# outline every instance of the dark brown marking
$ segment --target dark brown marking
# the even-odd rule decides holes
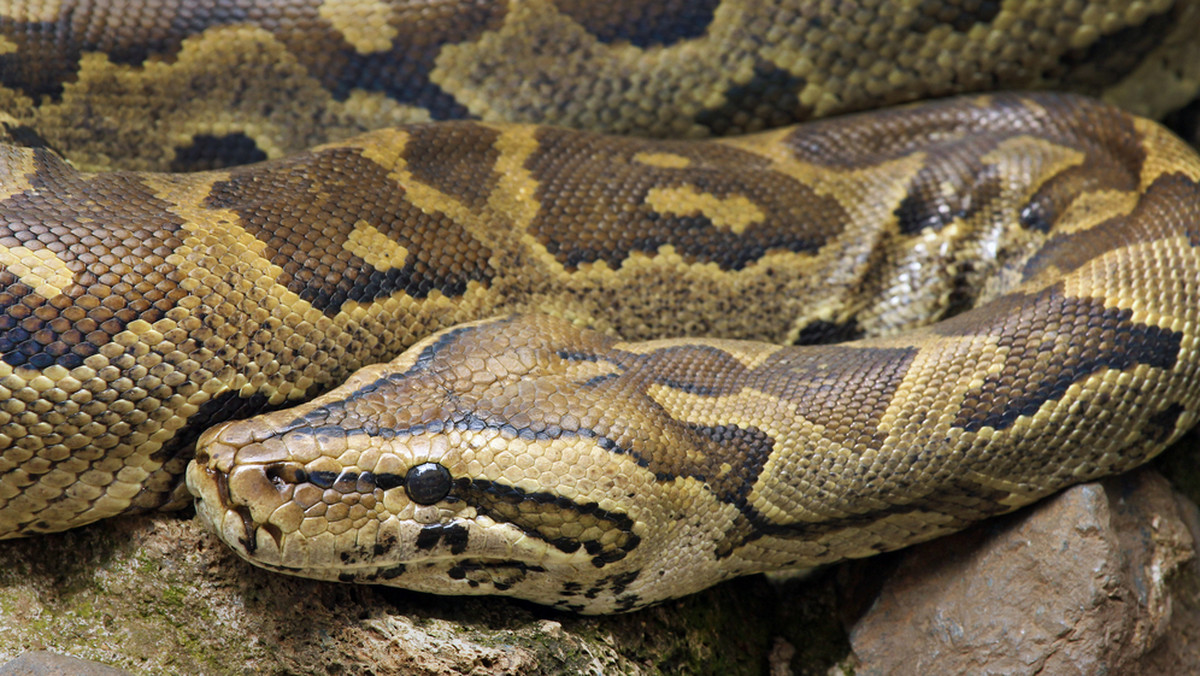
[[[500,132],[476,124],[464,123],[450,126],[418,125],[409,128],[410,139],[406,146],[405,155],[409,168],[415,178],[454,198],[461,200],[471,209],[478,210],[486,204],[498,178],[493,169],[499,154],[494,145]]]
[[[0,201],[0,244],[10,247],[21,246],[34,251],[50,249],[74,275],[57,298],[44,298],[6,269],[0,272],[0,354],[7,365],[43,368],[56,364],[69,368],[77,367],[136,319],[154,323],[187,294],[179,286],[183,275],[166,260],[183,243],[179,235],[183,221],[134,174],[116,172],[98,175],[81,174],[46,149],[34,149],[36,173],[31,177],[32,189]]]
[[[513,559],[493,560],[462,559],[447,570],[447,574],[451,579],[460,580],[466,579],[471,574],[484,574],[479,580],[469,580],[470,586],[476,586],[481,582],[490,583],[500,590],[507,589],[527,577],[529,573],[542,573],[546,572],[544,567]],[[505,575],[505,579],[501,580],[494,579],[501,574]]]
[[[535,537],[566,553],[572,553],[583,549],[593,557],[593,563],[599,566],[622,559],[639,545],[641,538],[633,533],[633,521],[625,514],[601,509],[596,503],[576,503],[564,497],[547,493],[529,493],[519,488],[485,480],[464,478],[456,481],[455,494],[479,512],[499,521],[509,523],[528,535]],[[608,533],[616,532],[617,536],[607,543],[596,540],[582,540],[561,535],[561,526],[582,522]]]
[[[1081,131],[1073,142],[1073,146],[1083,151],[1085,156],[1081,164],[1069,168],[1051,177],[1036,190],[1020,213],[1020,224],[1027,229],[1048,233],[1058,218],[1075,199],[1086,193],[1104,190],[1127,191],[1139,188],[1140,174],[1145,158],[1143,139],[1134,127],[1130,117],[1109,115],[1099,120],[1085,107],[1082,120],[1075,123]]]
[[[816,320],[808,324],[800,331],[795,344],[800,345],[807,345],[826,344],[850,341],[863,337],[864,333],[858,325],[856,319],[852,318],[843,322],[833,322],[822,320]]]
[[[870,348],[830,346],[804,351],[782,351],[767,358],[757,370],[769,376],[757,380],[753,385],[784,401],[794,402],[796,414],[823,425],[831,441],[856,451],[879,447],[882,437],[876,428],[919,349],[915,348]]]
[[[601,581],[608,583],[613,594],[618,596],[624,593],[629,586],[640,576],[642,570],[634,570],[604,578]]]
[[[644,391],[651,383],[702,396],[728,396],[750,387],[792,404],[796,415],[822,423],[833,441],[857,451],[878,447],[882,439],[876,428],[918,349],[882,349],[835,346],[805,350],[780,350],[751,372],[722,351],[705,346],[662,348],[646,355],[624,354],[617,358],[625,376],[593,383],[599,401],[616,401],[620,392]],[[614,440],[611,450],[631,456],[663,482],[687,476],[707,483],[716,498],[746,511],[745,497],[755,484],[776,441],[755,428],[726,425],[715,427],[684,424],[668,415],[653,400],[614,410],[590,431],[600,438]],[[638,429],[659,430],[654,439],[647,439]]]
[[[1116,216],[1083,231],[1053,235],[1027,262],[1022,272],[1025,279],[1033,278],[1047,269],[1054,269],[1061,274],[1072,271],[1104,254],[1128,245],[1130,241],[1149,242],[1185,233],[1192,246],[1200,246],[1200,185],[1185,176],[1178,174],[1165,174],[1160,176],[1142,193],[1136,207],[1127,215]]]
[[[201,171],[217,169],[254,163],[268,159],[266,153],[261,150],[253,139],[241,132],[219,136],[200,134],[194,136],[191,143],[185,146],[176,147],[175,156],[169,169],[174,172]]]
[[[748,372],[742,364],[731,355],[717,348],[703,345],[681,345],[658,349],[647,355],[626,355],[622,361],[626,369],[636,370],[638,379],[648,383],[658,384],[689,393],[707,396],[717,396],[736,393],[745,386]]]
[[[451,554],[457,555],[465,552],[469,538],[469,530],[464,525],[456,523],[436,524],[424,526],[418,534],[415,545],[418,550],[430,550],[441,544],[449,548]]]
[[[1158,327],[1130,322],[1132,310],[1107,308],[1100,301],[1064,297],[1059,284],[1035,296],[1009,295],[976,310],[952,318],[936,326],[936,332],[945,335],[1000,335],[999,347],[1008,350],[1002,369],[986,378],[980,389],[967,393],[953,425],[972,432],[988,427],[999,430],[1008,428],[1021,416],[1033,415],[1044,402],[1060,399],[1070,385],[1105,369],[1125,370],[1140,364],[1162,369],[1173,369],[1179,354],[1183,336],[1179,333]],[[1065,345],[1071,345],[1070,355],[1066,354]]]
[[[634,251],[652,254],[668,243],[689,262],[714,262],[724,269],[740,269],[771,251],[815,252],[843,230],[847,217],[834,198],[817,195],[811,187],[772,170],[762,158],[729,147],[608,137],[544,127],[537,132],[540,148],[525,164],[539,182],[536,198],[543,205],[529,230],[568,270],[586,262],[605,261],[615,269]],[[762,222],[749,224],[741,234],[717,227],[703,214],[658,213],[646,200],[653,189],[685,188],[722,199],[740,196],[754,203],[764,215]],[[640,153],[666,153],[688,158],[692,164],[684,168],[663,168],[638,162],[633,157]]]
[[[5,123],[0,123],[3,127],[4,131],[7,136],[6,141],[18,146],[29,148],[46,148],[61,156],[35,129],[29,126],[20,124]]]
[[[902,234],[913,235],[927,229],[937,231],[957,219],[967,219],[977,213],[984,212],[1001,196],[1002,178],[995,166],[983,164],[974,153],[980,149],[969,146],[950,147],[947,152],[939,155],[939,160],[921,169],[909,185],[907,193],[894,213],[898,220],[898,228]],[[951,190],[945,190],[945,186],[952,186]]]
[[[1153,444],[1165,444],[1176,431],[1180,418],[1188,411],[1185,407],[1175,401],[1162,410],[1150,416],[1143,427],[1144,434]]]
[[[697,115],[696,121],[710,129],[715,136],[724,136],[782,127],[809,119],[814,109],[800,104],[799,95],[807,84],[806,80],[765,61],[760,61],[755,65],[754,76],[748,83],[731,86],[725,94],[725,102],[719,107],[704,111]]]
[[[911,25],[914,31],[925,34],[942,25],[950,25],[956,32],[965,33],[975,25],[990,23],[999,13],[1002,3],[997,0],[978,0],[974,2],[948,2],[944,0],[921,0],[916,7],[916,18]]]
[[[824,425],[834,441],[852,448],[878,446],[876,426],[917,352],[917,348],[873,348],[834,346],[804,350],[782,350],[770,356],[751,373],[738,362],[712,347],[668,347],[649,354],[627,357],[624,364],[638,379],[703,396],[726,396],[751,387],[794,405],[796,414]],[[698,447],[709,449],[715,456],[705,467],[657,466],[671,455],[659,449],[649,467],[659,472],[674,476],[713,475],[713,469],[726,460],[720,446],[701,443]],[[752,485],[758,476],[752,463],[745,463],[737,472],[742,480]],[[622,388],[623,383],[605,383],[605,387]],[[619,438],[621,434],[605,433],[608,437]],[[657,424],[670,425],[672,421],[664,420]],[[743,430],[741,434],[753,434],[753,430]]]
[[[389,24],[397,32],[390,50],[361,54],[342,39],[319,17],[307,22],[300,20],[286,32],[280,31],[277,35],[338,100],[344,100],[354,91],[380,92],[393,100],[427,110],[435,121],[470,117],[469,111],[432,81],[430,75],[436,65],[436,59],[446,45],[469,43],[485,32],[498,29],[509,10],[508,0],[496,0],[487,2],[403,3],[391,5],[393,12]],[[322,44],[330,45],[330,49],[322,53]],[[318,7],[314,4],[309,11],[315,13]]]
[[[449,217],[437,212],[428,213],[406,200],[404,188],[388,178],[386,169],[363,157],[356,150],[345,148],[297,156],[232,170],[230,179],[216,184],[205,204],[212,208],[233,210],[241,216],[243,227],[266,244],[265,256],[284,270],[279,281],[326,314],[335,315],[346,301],[369,302],[401,291],[422,299],[435,289],[450,297],[462,295],[470,281],[490,282],[496,274],[489,262],[492,253]],[[404,267],[378,270],[344,248],[349,236],[360,220],[395,240],[409,252]],[[454,258],[454,265],[445,264],[446,257]]]
[[[53,101],[61,100],[64,84],[76,81],[81,56],[86,53],[103,52],[112,63],[132,65],[142,64],[151,53],[168,54],[177,51],[180,42],[189,32],[203,30],[203,25],[194,24],[185,28],[186,32],[182,33],[170,22],[147,22],[124,20],[116,13],[80,11],[64,3],[64,13],[53,21],[37,22],[14,21],[6,17],[0,23],[0,33],[17,46],[15,50],[0,56],[0,84],[25,93],[36,101],[48,96]],[[108,17],[114,18],[110,25],[103,19]]]
[[[1168,35],[1186,8],[1186,3],[1175,2],[1164,11],[1148,16],[1141,24],[1126,26],[1112,33],[1104,35],[1086,47],[1071,50],[1064,54],[1061,60],[1061,68],[1050,69],[1045,76],[1100,91],[1125,77],[1144,61],[1149,53],[1161,44],[1163,36]]]
[[[591,0],[554,0],[554,4],[560,12],[571,17],[603,43],[626,42],[639,47],[666,46],[703,35],[712,21],[714,12],[721,0],[671,0],[649,3],[638,0],[613,0],[606,2],[595,2]]]
[[[709,458],[719,459],[733,467],[733,471],[723,475],[718,468],[710,465],[699,470],[707,474],[701,478],[718,499],[743,511],[748,508],[747,501],[749,494],[775,446],[774,440],[761,430],[751,427],[741,427],[732,425],[706,426],[687,424],[688,429],[700,437],[699,449]]]
[[[394,579],[404,574],[407,570],[407,566],[404,564],[398,564],[393,566],[381,569],[377,574],[378,579],[390,580]]]
[[[320,14],[320,3],[265,3],[254,0],[206,0],[175,4],[130,5],[122,12],[65,5],[62,16],[47,22],[0,21],[0,33],[18,46],[14,52],[0,55],[0,84],[26,93],[35,101],[46,97],[58,101],[66,84],[77,81],[80,58],[85,53],[102,53],[113,63],[138,67],[149,61],[172,61],[186,40],[215,27],[250,24],[269,32],[299,60],[309,75],[317,79],[340,101],[356,90],[382,92],[394,100],[427,109],[436,120],[467,117],[469,112],[429,79],[442,46],[472,41],[482,32],[496,28],[508,11],[508,2],[398,3],[388,23],[398,32],[391,49],[361,55]]]
[[[1200,147],[1200,98],[1194,98],[1184,106],[1171,112],[1162,118],[1163,125],[1177,134],[1193,147]]]

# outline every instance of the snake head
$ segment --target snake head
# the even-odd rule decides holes
[[[611,612],[631,609],[707,586],[721,578],[710,556],[697,556],[705,525],[682,519],[695,495],[677,489],[631,448],[645,449],[656,433],[653,407],[615,395],[635,386],[617,362],[601,357],[617,339],[546,317],[517,317],[465,325],[433,335],[388,364],[363,368],[338,388],[302,406],[212,428],[201,437],[186,479],[202,519],[245,559],[265,568],[314,578],[383,584],[442,594],[506,594],[582,612]],[[616,427],[615,416],[631,422]]]

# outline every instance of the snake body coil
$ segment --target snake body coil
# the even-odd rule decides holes
[[[90,167],[109,154],[52,122],[110,90],[125,98],[201,68],[193,53],[215,35],[244,34],[234,63],[286,47],[286,38],[252,11],[237,21],[213,21],[132,68],[121,40],[77,48],[69,62],[0,87],[11,112],[1,121],[12,143],[0,148],[0,538],[58,530],[182,499],[178,479],[199,436],[186,479],[201,515],[240,555],[269,568],[321,578],[383,583],[442,593],[503,593],[585,612],[629,610],[752,571],[823,563],[903,547],[1028,503],[1070,484],[1125,470],[1147,460],[1193,425],[1200,405],[1200,157],[1159,125],[1090,99],[1058,94],[1004,94],[948,100],[711,141],[646,140],[534,125],[460,121],[379,130],[259,164],[194,173],[81,172],[51,147]],[[232,117],[219,124],[166,113],[155,131],[275,156],[287,148],[249,89],[227,101]],[[532,1],[479,19],[461,40],[486,54],[515,24],[534,37],[545,20],[593,25],[569,2],[530,17]],[[324,2],[315,10],[363,59],[344,58],[360,69],[392,42],[342,21],[338,7],[387,8],[383,3]],[[421,91],[456,91],[469,113],[485,114],[455,62],[456,48],[440,46]],[[720,111],[727,129],[766,124],[771,105],[758,118],[710,96],[665,126],[688,133]],[[786,40],[767,30],[778,49],[753,52],[720,91],[779,79]],[[681,60],[722,30],[650,47],[626,29],[612,40],[622,55]],[[990,17],[955,15],[926,32],[981,37],[977,25],[1012,26],[1003,7]],[[392,108],[354,78],[327,114]],[[0,30],[19,55],[37,51],[31,10]],[[576,114],[633,129],[654,105],[604,114],[585,104]],[[1146,6],[1138,27],[1196,15],[1189,4]],[[163,168],[188,157],[193,145],[161,140],[162,156],[131,165]],[[787,85],[795,101],[837,90],[833,75]],[[751,25],[768,10],[730,1],[708,4]],[[224,421],[300,401],[346,381],[309,403],[232,424]],[[1081,18],[1072,40],[1105,36]],[[526,104],[546,114],[574,108]]]
[[[389,364],[360,370],[344,386],[302,407],[216,428],[204,436],[187,479],[203,515],[230,545],[261,566],[317,577],[379,582],[444,593],[507,593],[589,613],[625,610],[750,572],[864,556],[928,539],[1030,502],[1072,483],[1122,471],[1151,457],[1194,423],[1199,402],[1200,159],[1158,126],[1090,102],[1049,96],[998,96],[823,123],[763,136],[682,146],[642,141],[617,157],[587,152],[589,171],[609,177],[637,224],[626,242],[651,240],[654,256],[579,235],[572,250],[527,252],[556,271],[615,280],[675,267],[683,282],[659,286],[659,297],[681,308],[692,284],[687,268],[736,284],[754,274],[747,314],[776,320],[785,341],[818,329],[825,334],[884,333],[919,322],[897,295],[914,295],[937,315],[973,307],[931,326],[832,346],[795,346],[698,338],[627,342],[539,315],[484,321],[432,335]],[[705,314],[647,314],[615,294],[609,307],[597,297],[589,316],[619,319],[618,332],[639,333],[640,317],[695,323]],[[781,277],[819,282],[806,298],[768,285]],[[572,183],[567,160],[545,160],[557,171],[541,179]],[[773,191],[764,171],[794,180]],[[731,250],[765,252],[753,260],[731,257]]]

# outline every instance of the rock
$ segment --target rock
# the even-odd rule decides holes
[[[846,580],[865,579],[884,571],[887,575],[863,616],[853,623],[850,635],[860,674],[989,673],[1022,674],[1169,673],[1147,668],[1152,664],[1176,664],[1176,673],[1200,672],[1200,657],[1193,646],[1188,651],[1168,648],[1163,638],[1194,630],[1198,613],[1183,606],[1173,619],[1173,611],[1180,603],[1168,582],[1195,564],[1195,545],[1199,536],[1195,506],[1173,492],[1168,482],[1154,471],[1145,470],[1097,483],[1079,485],[1036,507],[906,551],[896,557],[890,572],[880,570],[879,562],[845,570]]]
[[[7,663],[0,666],[0,676],[129,676],[129,672],[114,668],[100,663],[45,651],[30,651]]]

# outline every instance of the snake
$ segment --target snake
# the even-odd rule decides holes
[[[1195,2],[1014,2],[814,3],[789,0],[589,3],[566,0],[399,2],[345,0],[133,5],[66,1],[5,5],[0,29],[0,538],[26,537],[186,503],[240,556],[267,569],[319,579],[390,585],[439,594],[505,594],[580,613],[627,612],[753,572],[826,564],[905,547],[1021,507],[1073,484],[1128,470],[1152,458],[1195,424],[1200,405],[1200,156],[1150,117],[1185,103],[1176,87],[1145,84],[1152,71],[1179,85],[1200,13]]]

